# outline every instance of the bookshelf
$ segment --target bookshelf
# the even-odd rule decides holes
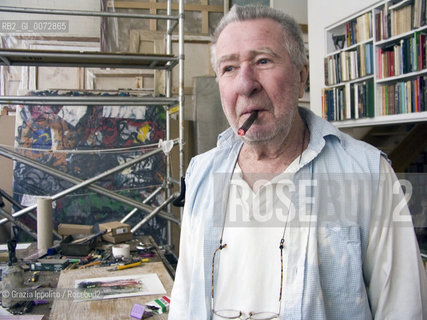
[[[324,57],[324,84],[322,90],[322,116],[339,127],[373,126],[374,125],[427,121],[427,63],[426,59],[427,53],[426,39],[427,35],[427,25],[426,0],[384,0],[376,3],[330,26],[325,29],[326,53]]]

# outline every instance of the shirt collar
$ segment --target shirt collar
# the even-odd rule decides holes
[[[231,127],[230,127],[218,135],[217,143],[217,147],[219,147],[219,148],[232,146],[236,144],[243,143],[243,142],[239,136],[235,133]]]
[[[299,106],[299,111],[301,118],[305,121],[310,131],[310,143],[308,148],[313,150],[319,152],[321,151],[325,144],[325,140],[331,137],[335,137],[341,144],[342,140],[342,133],[334,126],[324,119],[314,114],[311,110]]]

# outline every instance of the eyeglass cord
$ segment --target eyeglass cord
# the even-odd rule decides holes
[[[290,202],[288,210],[286,221],[284,227],[282,236],[280,240],[280,246],[279,244],[281,263],[281,276],[280,283],[279,306],[279,310],[278,315],[280,315],[283,290],[284,267],[283,258],[283,252],[285,244],[285,238],[286,230],[290,213],[291,203]],[[223,238],[225,226],[225,216],[223,224],[220,238],[219,242],[219,246],[214,252],[212,260],[212,280],[211,289],[212,305],[213,307],[214,295],[214,264],[216,253],[221,250],[227,247],[227,243],[223,243]],[[304,122],[304,129],[301,150],[299,158],[298,164],[301,164],[302,156],[304,150],[306,137],[306,132],[310,130]]]

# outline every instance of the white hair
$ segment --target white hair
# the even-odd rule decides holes
[[[269,7],[250,5],[244,6],[234,5],[228,13],[221,19],[212,36],[211,47],[211,61],[213,69],[217,72],[216,57],[216,43],[221,33],[230,23],[242,21],[261,19],[270,19],[277,22],[282,26],[283,32],[284,47],[286,48],[292,62],[298,67],[308,64],[301,29],[297,22],[292,17],[281,11]]]

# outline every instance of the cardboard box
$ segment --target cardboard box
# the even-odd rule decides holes
[[[111,222],[103,223],[99,224],[99,229],[100,231],[107,230],[107,233],[102,236],[102,239],[109,242],[114,243],[118,243],[130,240],[132,240],[132,235],[130,225],[117,221],[113,221]]]
[[[129,224],[118,222],[120,221],[114,221],[110,222],[104,223],[99,224],[99,231],[107,230],[107,233],[109,233],[114,236],[126,233],[130,233],[131,228]]]
[[[102,239],[106,241],[114,244],[123,242],[127,241],[132,240],[133,236],[132,233],[125,233],[118,235],[116,235],[114,236],[109,233],[107,233],[102,236]]]
[[[83,242],[84,243],[73,243],[74,239],[72,235],[68,235],[70,236],[65,237],[60,244],[61,252],[63,255],[70,256],[85,256],[87,255],[96,248],[98,237],[93,238]]]
[[[65,224],[61,223],[58,227],[58,232],[59,234],[64,236],[73,235],[88,235],[93,234],[93,226],[89,225],[69,224]]]

